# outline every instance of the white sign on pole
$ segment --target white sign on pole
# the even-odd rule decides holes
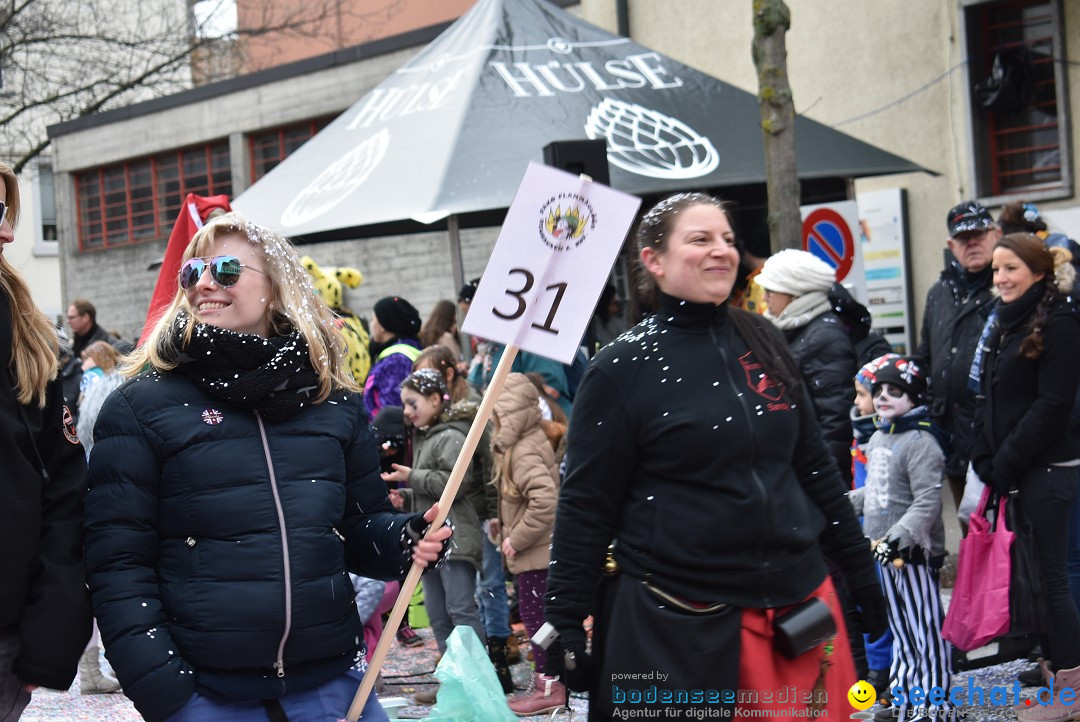
[[[907,256],[906,225],[903,190],[896,188],[862,192],[856,194],[859,213],[868,301],[873,320],[873,329],[882,331],[895,351],[902,354],[913,352],[913,318],[909,263]]]
[[[640,204],[640,199],[572,174],[538,163],[531,163],[511,205],[461,330],[468,334],[514,346],[567,364],[571,362],[589,321],[595,305]]]

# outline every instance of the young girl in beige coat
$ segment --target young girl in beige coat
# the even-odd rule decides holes
[[[495,482],[499,495],[499,508],[501,549],[508,569],[516,576],[520,614],[530,638],[544,622],[544,597],[557,498],[558,474],[552,446],[541,427],[541,415],[537,390],[524,374],[513,373],[508,376],[494,407],[495,433],[492,448],[495,458]],[[520,716],[533,715],[563,707],[566,702],[566,689],[558,679],[544,674],[546,651],[533,644],[536,671],[534,690],[510,702],[511,709]]]

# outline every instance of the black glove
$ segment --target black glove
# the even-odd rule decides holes
[[[413,549],[426,535],[430,526],[421,514],[416,514],[403,526],[399,541],[406,560],[406,565],[411,564]],[[424,568],[423,573],[427,573],[430,569],[440,568],[451,553],[450,542],[452,536],[443,541],[440,551],[435,563]],[[453,525],[447,520],[442,524],[453,529]]]
[[[895,537],[891,538],[883,538],[874,546],[873,553],[876,561],[883,566],[889,566],[896,559],[901,559],[902,557],[899,546],[899,540]]]
[[[586,645],[584,640],[573,639],[569,640],[563,639],[564,659],[562,680],[566,687],[577,692],[588,692],[594,687],[597,671],[592,657],[586,650]]]
[[[887,606],[879,583],[850,590],[851,596],[861,611],[859,619],[861,632],[869,634],[872,639],[878,639],[888,628]]]

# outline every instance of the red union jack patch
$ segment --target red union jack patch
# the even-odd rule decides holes
[[[204,423],[211,425],[215,425],[220,424],[223,420],[223,415],[218,409],[207,409],[202,412],[201,417]]]

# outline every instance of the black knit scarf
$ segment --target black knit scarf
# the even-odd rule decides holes
[[[1042,279],[1035,282],[1018,298],[1011,302],[998,304],[998,316],[1001,327],[1006,331],[1010,331],[1016,328],[1031,317],[1039,303],[1046,294],[1046,283]]]
[[[170,329],[170,348],[177,349],[173,358],[165,358],[177,362],[176,372],[184,374],[198,387],[212,397],[249,407],[270,422],[283,421],[295,415],[307,404],[312,404],[318,392],[318,376],[310,364],[308,346],[303,337],[295,330],[291,335],[266,338],[254,334],[240,333],[196,322],[190,342],[183,348],[182,334],[192,319],[181,311]]]

